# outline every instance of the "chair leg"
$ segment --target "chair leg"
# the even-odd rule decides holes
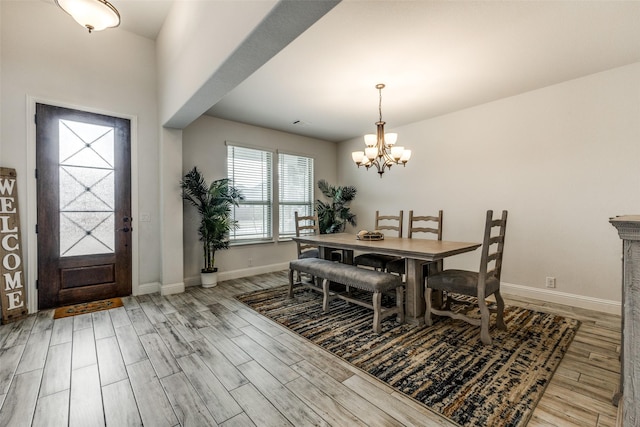
[[[497,304],[497,316],[496,320],[497,328],[501,330],[508,330],[504,321],[504,308],[505,306],[503,298],[502,298],[499,290],[494,293]]]
[[[293,286],[294,280],[293,282],[294,270],[289,270],[288,278],[289,282],[288,293],[288,298],[292,298],[293,296]]]
[[[373,323],[373,330],[376,334],[381,332],[381,292],[374,292],[372,299],[374,312]]]
[[[404,323],[405,314],[404,313],[404,287],[399,285],[396,289],[396,304],[398,311],[397,319],[400,324]]]
[[[330,281],[326,279],[322,279],[323,299],[323,311],[324,313],[328,313],[329,309],[330,295],[330,291],[329,287]]]
[[[426,326],[430,326],[433,324],[431,316],[431,312],[432,304],[431,297],[432,289],[425,285],[425,291],[424,293],[426,306],[425,315],[425,322]]]
[[[443,291],[442,293],[443,295],[443,300],[445,301],[443,309],[447,311],[452,311],[452,307],[451,304],[452,299],[450,293],[448,292]],[[445,298],[446,295],[446,300]]]
[[[490,313],[485,300],[486,299],[478,297],[478,303],[481,315],[481,329],[480,334],[482,343],[486,345],[490,345],[492,343],[491,338],[489,333]]]

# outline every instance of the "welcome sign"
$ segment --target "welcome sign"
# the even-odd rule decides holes
[[[21,239],[16,178],[16,170],[9,168],[0,168],[0,293],[3,324],[15,321],[27,315],[27,293],[24,284],[23,261],[20,243]]]

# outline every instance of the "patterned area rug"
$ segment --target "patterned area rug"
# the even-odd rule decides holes
[[[78,304],[57,308],[54,313],[54,319],[95,312],[123,306],[122,300],[119,298],[109,299]]]
[[[579,321],[551,314],[547,314],[509,306],[505,307],[506,332],[491,328],[492,346],[483,346],[479,339],[479,327],[447,318],[439,318],[430,328],[396,324],[395,316],[383,320],[381,335],[372,332],[373,311],[337,299],[331,303],[329,314],[323,314],[321,294],[308,290],[297,290],[293,299],[286,299],[286,286],[241,295],[236,298],[261,314],[279,323],[430,408],[463,426],[524,426],[527,422],[579,327]]]

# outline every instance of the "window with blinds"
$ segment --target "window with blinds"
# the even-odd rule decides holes
[[[279,195],[279,239],[295,236],[295,221],[294,212],[297,211],[302,216],[312,215],[314,211],[314,162],[313,158],[306,157],[295,155],[279,153],[278,157]]]
[[[272,152],[268,151],[238,146],[227,145],[227,157],[228,176],[236,187],[242,192],[244,199],[238,207],[233,207],[232,216],[238,223],[239,227],[230,232],[230,241],[235,242],[265,240],[272,240],[272,213],[273,209],[272,184]]]

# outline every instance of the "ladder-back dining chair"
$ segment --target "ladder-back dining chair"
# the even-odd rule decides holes
[[[409,213],[408,232],[408,238],[413,238],[414,234],[418,233],[431,235],[426,238],[433,238],[438,240],[442,240],[443,211],[439,211],[437,216],[414,216],[412,209]],[[389,272],[404,275],[406,271],[406,258],[401,258],[387,262],[386,269]],[[423,264],[423,278],[427,273],[429,263],[427,262]],[[434,262],[436,262],[438,266],[437,271],[442,271],[442,259]]]
[[[317,214],[303,216],[299,215],[297,211],[294,212],[295,218],[295,225],[296,237],[300,237],[302,235],[313,235],[320,234],[319,229],[319,222]],[[297,255],[298,259],[311,258],[319,258],[319,249],[314,245],[296,241],[297,249]],[[301,274],[299,271],[297,275],[298,282],[302,282]],[[310,277],[310,281],[314,282],[316,278]]]
[[[295,215],[296,237],[300,237],[302,235],[315,235],[320,234],[319,226],[319,222],[317,214],[305,216],[300,216],[296,210]],[[311,244],[296,242],[297,246],[298,259],[307,258],[319,258],[320,256],[317,246]],[[329,258],[333,261],[342,261],[342,251],[332,251]]]
[[[401,209],[398,215],[380,215],[378,210],[376,211],[375,218],[375,231],[381,231],[388,230],[397,232],[397,236],[402,238],[403,224],[403,212]],[[377,270],[385,271],[388,262],[398,259],[400,257],[374,253],[365,253],[359,255],[354,258],[354,265],[371,267]]]
[[[493,211],[489,210],[486,214],[485,228],[479,272],[452,269],[428,275],[425,281],[425,299],[426,305],[425,322],[428,326],[432,325],[432,314],[440,315],[463,320],[475,326],[480,326],[480,337],[483,344],[491,344],[491,338],[489,333],[490,311],[484,299],[493,294],[496,300],[497,310],[492,310],[497,313],[496,324],[499,329],[506,330],[506,326],[503,319],[504,301],[500,294],[500,283],[507,217],[507,210],[502,211],[502,216],[498,219],[493,219]],[[480,319],[470,317],[465,314],[453,311],[452,306],[451,294],[458,294],[476,297],[480,313]],[[431,299],[432,290],[439,290],[446,294],[446,303],[443,308],[434,308]]]
[[[296,237],[300,237],[302,235],[314,235],[319,234],[319,224],[317,215],[300,216],[297,211],[294,213],[295,217],[295,227]],[[318,258],[319,256],[318,248],[314,245],[298,242],[296,242],[297,246],[297,255],[298,259],[307,258]]]

